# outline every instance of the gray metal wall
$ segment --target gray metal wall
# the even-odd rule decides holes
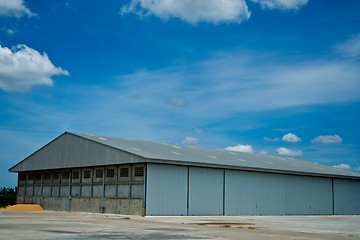
[[[188,178],[188,167],[182,166],[169,165],[153,164],[147,164],[147,177],[146,184],[147,188],[146,193],[146,215],[187,215],[187,198],[188,184],[187,186]]]
[[[356,214],[360,214],[360,181],[353,180],[339,179],[334,179],[334,214],[338,214],[340,215],[344,214],[349,215]]]
[[[225,211],[225,215],[299,215],[331,214],[333,213],[332,204],[332,178],[326,178],[277,174],[236,171],[226,170],[226,186],[225,190],[226,194]]]
[[[189,210],[188,215],[223,215],[223,199],[224,177],[224,170],[219,169],[203,168],[189,167]]]
[[[325,214],[329,215],[333,214],[332,197],[332,179],[330,178],[312,177],[304,176],[286,175],[285,182],[286,180],[285,197],[285,214],[290,215],[305,215],[303,214],[318,215]]]
[[[285,214],[285,175],[260,173],[240,171],[226,170],[225,199],[225,215],[278,215]]]
[[[348,180],[334,179],[334,194],[333,190],[333,182],[331,178],[278,174],[217,169],[157,164],[148,164],[147,178],[146,215],[266,215],[309,215],[356,214],[360,214],[360,181],[354,180]],[[333,194],[334,198],[335,209],[333,209]]]

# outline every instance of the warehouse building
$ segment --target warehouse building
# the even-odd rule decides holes
[[[293,158],[255,154],[153,142],[66,132],[61,135],[8,170],[18,173],[18,203],[38,203],[45,209],[54,210],[146,215],[275,215],[360,214],[360,174]]]

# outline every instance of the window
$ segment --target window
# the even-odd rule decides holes
[[[19,180],[22,181],[26,181],[26,173],[19,173]]]
[[[120,168],[120,177],[129,177],[129,168]]]
[[[69,179],[69,172],[67,171],[63,172],[62,173],[62,179]]]
[[[114,178],[115,174],[115,170],[113,169],[107,169],[106,176],[108,178]]]
[[[84,178],[87,179],[91,178],[91,170],[84,170]]]
[[[135,177],[140,177],[144,176],[144,167],[135,167]]]
[[[95,173],[96,178],[102,178],[103,176],[103,170],[101,169],[97,169]]]
[[[34,174],[33,173],[29,173],[28,176],[28,180],[34,180]]]
[[[44,180],[50,180],[51,178],[51,173],[47,172],[45,173],[44,174]]]
[[[54,172],[53,174],[53,178],[54,180],[58,180],[59,178],[59,172]]]
[[[73,179],[79,179],[79,174],[80,176],[79,171],[73,171],[72,178]]]
[[[35,180],[41,180],[41,173],[36,173],[35,176]]]

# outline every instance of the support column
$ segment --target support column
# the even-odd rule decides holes
[[[103,213],[104,203],[105,186],[105,167],[103,167],[103,178],[102,191],[102,195],[101,210],[101,214]]]
[[[43,173],[41,173],[41,179],[40,194],[40,206],[42,206],[42,202],[43,190]]]
[[[147,164],[145,164],[144,167],[144,185],[143,183],[144,189],[143,204],[144,214],[143,214],[145,217],[146,213],[146,202],[147,186]]]
[[[334,192],[334,178],[332,178],[332,215],[335,215],[335,207]]]

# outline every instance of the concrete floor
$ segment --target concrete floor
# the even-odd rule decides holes
[[[360,239],[360,216],[258,216],[184,217],[147,217],[106,214],[98,214],[66,212],[46,211],[42,212],[0,212],[0,239],[125,239],[251,239],[332,239],[336,240],[343,239]],[[231,225],[225,228],[224,225]]]

